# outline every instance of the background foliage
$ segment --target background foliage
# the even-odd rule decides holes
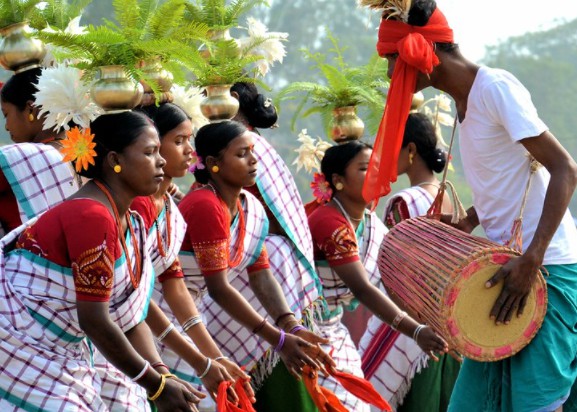
[[[344,52],[348,65],[365,65],[375,50],[378,19],[367,11],[357,8],[355,1],[337,2],[330,0],[269,0],[270,7],[259,6],[240,19],[240,25],[246,25],[246,19],[249,15],[264,21],[270,31],[288,32],[287,55],[282,65],[277,64],[264,80],[272,89],[265,93],[274,98],[282,87],[294,81],[322,81],[299,49],[306,48],[313,53],[326,51],[331,47],[326,35],[327,28],[338,40],[340,45],[348,48]],[[577,20],[564,23],[547,31],[530,33],[508,39],[500,44],[488,48],[485,56],[479,63],[509,70],[522,81],[532,94],[533,101],[543,119],[573,157],[577,157],[577,140],[574,135],[577,130],[577,119],[574,102],[577,95],[577,51]],[[279,108],[281,112],[279,128],[261,131],[281,154],[293,172],[305,202],[313,198],[307,185],[312,178],[304,172],[296,173],[296,168],[290,164],[296,158],[297,134],[302,128],[306,128],[312,137],[320,136],[326,139],[320,118],[314,115],[297,121],[295,130],[291,130],[290,122],[296,103],[284,102]],[[111,0],[98,0],[91,3],[86,10],[81,24],[100,24],[102,18],[111,18]],[[464,181],[459,153],[455,149],[453,159],[455,170],[449,177],[456,185],[463,203],[468,206],[471,202],[471,195]],[[393,192],[406,186],[408,181],[401,177],[393,187]],[[571,202],[572,215],[577,216],[577,194]],[[0,143],[9,143],[8,135],[2,130],[0,136]],[[0,70],[0,80],[6,80],[11,74]],[[450,138],[450,130],[444,129],[445,140]],[[184,180],[181,184],[184,189],[189,185],[190,180]],[[424,94],[429,98],[434,92],[427,89]],[[364,140],[372,142],[373,136],[366,135]]]

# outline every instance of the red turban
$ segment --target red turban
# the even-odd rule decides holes
[[[368,203],[390,193],[390,183],[397,181],[397,162],[404,135],[405,125],[410,110],[413,94],[415,90],[418,71],[429,74],[433,71],[434,66],[439,64],[438,58],[434,52],[434,43],[438,42],[447,43],[453,43],[453,32],[441,11],[437,8],[433,13],[426,26],[413,26],[400,21],[383,19],[380,25],[377,46],[377,50],[380,56],[396,53],[398,54],[387,97],[385,109],[376,138],[363,188],[363,196]]]

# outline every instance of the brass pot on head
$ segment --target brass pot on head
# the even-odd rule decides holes
[[[425,100],[424,94],[420,91],[415,93],[414,94],[412,100],[411,107],[411,111],[414,111],[419,109],[423,104]]]
[[[362,137],[364,130],[364,122],[356,115],[356,106],[337,107],[333,111],[333,117],[331,125],[331,137],[336,143],[351,140],[357,140]]]
[[[127,75],[124,66],[120,65],[112,65],[108,66],[103,66],[99,67],[100,78],[95,82],[91,88],[91,96],[94,102],[104,110],[109,113],[114,112],[120,112],[130,110],[137,106],[141,102],[143,95],[143,88],[141,84],[136,82]]]
[[[151,87],[145,80],[140,82],[143,87],[144,95],[141,103],[143,106],[148,105],[155,104],[158,98],[159,103],[172,102],[173,97],[170,91],[173,84],[173,75],[162,67],[159,57],[148,60],[143,60],[138,63],[137,68],[141,69],[146,80],[155,82],[158,86],[160,90],[160,96],[155,96]]]
[[[17,73],[30,69],[40,67],[43,59],[46,53],[46,47],[42,41],[31,36],[27,22],[21,22],[0,28],[0,35],[2,39],[0,43],[0,64],[4,69],[13,71]]]
[[[200,104],[201,113],[211,122],[216,122],[233,119],[239,111],[239,101],[231,95],[230,91],[231,85],[227,84],[225,85],[210,85],[205,87],[206,92],[206,96]]]

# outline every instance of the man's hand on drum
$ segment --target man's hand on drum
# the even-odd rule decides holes
[[[440,360],[436,355],[436,353],[447,353],[449,349],[447,343],[444,339],[434,332],[434,331],[430,326],[421,325],[422,328],[418,334],[415,340],[419,347],[432,358],[436,361]]]
[[[487,281],[485,286],[488,288],[495,287],[503,278],[504,282],[503,288],[496,301],[490,313],[491,319],[494,319],[496,324],[509,323],[515,313],[519,316],[521,316],[527,302],[528,295],[535,280],[539,269],[540,264],[538,260],[526,254],[516,258],[513,258],[505,264]]]

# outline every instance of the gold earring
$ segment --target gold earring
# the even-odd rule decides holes
[[[212,166],[211,171],[214,173],[218,173],[220,169],[219,168],[217,165],[213,165],[215,166]]]
[[[113,169],[115,173],[119,174],[122,170],[121,166],[117,164],[118,165],[115,165]]]
[[[335,187],[337,191],[341,191],[344,187],[343,183],[339,182],[338,181],[335,185]]]
[[[413,159],[414,155],[411,153],[409,153],[409,164],[412,165],[413,163]]]
[[[30,113],[28,117],[28,118],[30,122],[34,122],[35,121],[35,117],[33,113]]]

